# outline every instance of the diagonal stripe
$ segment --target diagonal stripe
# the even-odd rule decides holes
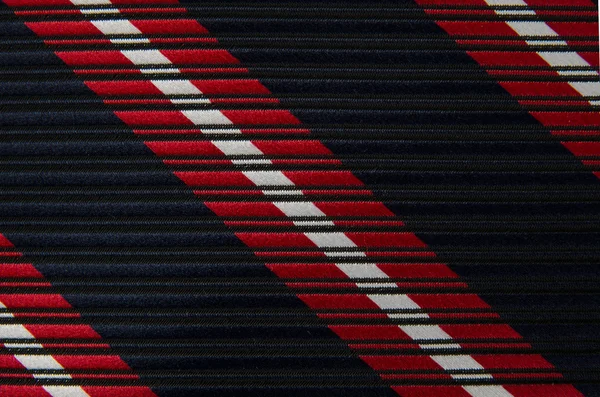
[[[525,59],[525,54],[533,55],[532,61],[525,63],[530,64],[549,65],[557,75],[563,77],[565,82],[573,89],[566,95],[577,95],[581,96],[585,104],[590,106],[589,110],[584,112],[576,112],[568,110],[551,112],[535,111],[529,111],[540,123],[552,129],[557,127],[568,126],[575,122],[580,125],[595,127],[600,126],[600,115],[593,106],[599,105],[600,89],[600,74],[597,67],[593,65],[577,52],[569,49],[569,44],[545,20],[525,21],[505,19],[498,24],[503,24],[523,38],[523,42],[530,46],[548,45],[548,49],[538,49],[525,53],[520,53],[518,58]],[[514,6],[519,7],[519,12],[532,16],[537,16],[536,11],[530,7],[526,0],[484,0],[483,2],[493,8],[498,16],[506,18],[507,12],[500,7]],[[493,54],[471,51],[471,56],[483,66],[490,69],[496,66],[506,66],[506,58],[510,65],[518,61],[502,53]],[[535,96],[540,94],[538,82],[522,82],[518,85],[508,82],[501,84],[514,95],[525,96]],[[439,25],[452,35],[471,34],[464,24],[449,25],[444,22],[438,21]],[[479,31],[480,34],[488,34],[498,36],[502,36],[506,31],[495,28],[491,30],[489,25],[481,25],[484,29]],[[566,141],[562,144],[575,155],[579,155],[573,148],[578,143]],[[556,95],[561,92],[566,94],[565,90],[549,90],[543,94],[550,95]],[[428,1],[418,0],[416,2],[426,7],[436,3]],[[584,76],[591,81],[571,80],[572,76],[579,77]],[[579,5],[584,5],[596,7],[593,3],[585,0]],[[551,41],[541,41],[534,38],[555,39]],[[600,171],[593,174],[600,178]],[[537,57],[540,63],[534,63]],[[555,86],[561,83],[551,84]]]
[[[0,325],[0,341],[7,340],[19,340],[19,343],[9,342],[3,342],[3,347],[9,350],[26,348],[34,352],[26,354],[14,354],[13,356],[25,369],[31,373],[35,379],[72,379],[69,369],[73,361],[80,361],[85,363],[85,368],[92,370],[99,369],[124,369],[129,372],[129,368],[118,356],[96,355],[72,355],[68,357],[50,354],[45,349],[44,345],[35,340],[55,337],[66,340],[62,332],[55,333],[50,330],[55,326],[28,324],[9,323]],[[43,390],[53,397],[77,396],[86,397],[95,397],[100,395],[93,391],[86,392],[82,386],[74,385],[72,386],[43,386]],[[73,338],[97,338],[98,334],[88,325],[79,325],[72,328],[74,330],[78,329],[79,332],[69,332],[69,327],[64,327],[67,335]],[[15,297],[10,294],[6,294],[1,297],[5,302],[0,301],[0,308],[4,310],[0,314],[0,318],[16,320],[15,316],[10,310],[10,305],[7,300]],[[31,308],[40,308],[48,304],[48,298],[42,297],[39,301],[30,303]],[[11,247],[12,243],[0,234],[0,246],[5,247]],[[19,300],[12,303],[14,307],[23,307],[23,300],[29,296],[24,294]],[[116,393],[127,391],[128,387],[111,386],[110,389]],[[138,389],[146,396],[150,397],[155,395],[149,390]],[[104,363],[109,357],[110,367],[106,367]],[[45,373],[44,370],[55,370],[51,373]],[[57,297],[70,307],[58,294]],[[81,368],[80,364],[72,368]]]
[[[350,234],[341,232],[326,232],[320,233],[304,232],[303,234],[316,246],[324,249],[324,254],[337,255],[337,252],[330,252],[330,249],[341,249],[352,248],[352,256],[369,256],[365,248],[384,246],[403,247],[407,245],[421,248],[425,245],[411,233],[393,234],[382,236],[376,236],[365,233]],[[267,171],[243,171],[243,176],[256,186],[265,187],[287,187],[296,188],[315,180],[322,184],[343,182],[342,185],[359,184],[351,174],[299,173],[284,172],[277,170]],[[214,110],[184,110],[161,115],[172,117],[176,120],[183,120],[180,115],[184,116],[192,123],[198,125],[244,124],[248,120],[254,120],[258,124],[272,124],[273,113],[257,113],[252,115],[229,112]],[[182,63],[187,61],[179,54],[165,55],[161,50],[122,50],[121,54],[134,64],[138,65]],[[398,295],[366,295],[369,299],[382,309],[422,309],[428,307],[418,304],[418,297]],[[478,369],[483,368],[473,357],[463,354],[458,354],[451,356],[429,355],[441,367],[448,370],[461,369]],[[316,204],[306,200],[296,207],[292,203],[283,204],[277,201],[270,201],[293,221],[295,217],[304,216],[327,218],[328,214],[324,212],[315,212]],[[220,141],[211,142],[227,156],[248,155],[264,155],[251,141],[238,140],[236,144],[227,145]],[[501,386],[463,386],[463,389],[473,396],[478,396],[484,393],[496,393],[491,395],[513,395]],[[417,333],[410,327],[411,338],[418,340],[420,335],[429,340],[432,335],[438,335],[443,340],[450,336],[438,324]],[[173,91],[164,87],[157,86],[166,95],[173,95]],[[378,268],[385,274],[375,263],[365,264],[364,269]],[[216,52],[215,64],[227,58]],[[300,189],[291,189],[294,193],[303,198],[304,194]],[[202,179],[203,174],[197,180],[181,179],[188,183],[193,184]],[[270,166],[274,165],[271,159],[265,158],[265,164]],[[257,246],[266,241],[262,237],[257,240]],[[135,125],[137,120],[125,119],[125,121]],[[193,83],[186,80],[185,86],[189,87]],[[343,266],[338,269],[344,271],[348,266]],[[174,68],[173,73],[181,73]],[[267,190],[263,190],[262,194],[267,194]],[[455,344],[459,350],[461,345]],[[286,120],[292,120],[289,115]]]

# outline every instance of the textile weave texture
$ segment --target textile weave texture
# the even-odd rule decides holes
[[[329,397],[555,397],[600,396],[600,86],[597,0],[2,0],[0,6],[0,397],[191,397],[202,396]]]

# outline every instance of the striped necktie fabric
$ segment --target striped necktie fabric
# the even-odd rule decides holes
[[[0,397],[147,397],[256,396],[555,397],[600,396],[600,87],[597,1],[587,0],[197,0],[2,0],[0,29]]]

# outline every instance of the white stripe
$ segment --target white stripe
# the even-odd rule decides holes
[[[531,10],[495,10],[495,12],[499,15],[521,16],[530,16],[535,15],[535,12]]]
[[[600,81],[592,81],[586,82],[580,81],[582,82],[570,82],[569,84],[583,96],[600,96]]]
[[[46,373],[33,373],[32,376],[37,379],[72,379],[72,378],[69,374],[65,373],[54,374]]]
[[[474,397],[511,397],[514,396],[501,386],[491,385],[466,385],[462,387],[470,394]]]
[[[205,98],[171,98],[170,101],[174,104],[207,104],[211,103],[209,99]]]
[[[387,274],[382,271],[376,264],[370,263],[337,263],[336,266],[346,274],[350,278],[354,278],[358,279],[365,278],[374,278],[372,279],[383,278],[381,279],[389,278]]]
[[[114,44],[137,44],[141,43],[145,44],[150,43],[149,39],[143,38],[111,38],[110,41]]]
[[[44,347],[40,344],[32,343],[6,343],[3,345],[7,348],[12,349],[28,349],[32,348],[41,349]]]
[[[0,324],[0,338],[5,339],[34,339],[34,337],[23,325],[19,324]]]
[[[239,129],[227,128],[223,128],[221,129],[202,129],[202,133],[205,134],[214,134],[218,135],[227,134],[242,134],[242,133]]]
[[[398,294],[380,295],[375,294],[367,296],[381,308],[385,310],[402,309],[421,309],[421,307],[409,297],[404,294]]]
[[[287,196],[303,196],[303,192],[299,190],[263,190],[262,193],[266,195]]]
[[[233,159],[232,158],[231,163],[235,165],[245,165],[254,164],[269,165],[273,163],[270,160],[266,159]]]
[[[553,30],[545,23],[540,21],[505,21],[515,32],[522,36],[558,36],[558,34]]]
[[[462,355],[432,355],[431,358],[439,365],[446,370],[484,370],[483,366],[480,364],[470,356],[460,354]],[[492,375],[486,374],[488,379],[492,379]]]
[[[79,386],[43,386],[44,390],[54,397],[91,397]]]
[[[590,65],[578,54],[574,52],[547,51],[546,51],[539,51],[538,54],[550,65],[555,67],[566,66],[570,66],[589,67]]]
[[[557,73],[562,76],[593,76],[595,77],[599,75],[597,71],[583,71],[561,70],[562,67],[575,67],[588,68],[592,66],[582,57],[577,52],[571,51],[538,51],[537,54],[552,67],[557,68]],[[506,24],[510,26],[515,32],[522,36],[546,36],[559,37],[558,33],[543,21],[506,21]],[[590,82],[567,82],[572,87],[584,97],[600,95],[600,81],[594,81]],[[528,4],[522,0],[486,0],[487,4],[492,6],[515,5],[528,7]],[[537,40],[527,40],[527,45],[557,45],[568,47],[568,43],[563,40],[547,42],[541,42]],[[507,14],[501,10],[494,10],[499,15]],[[527,9],[532,15],[536,15],[534,10]],[[595,105],[596,101],[590,101],[590,105]]]
[[[304,233],[309,239],[319,247],[334,248],[341,248],[356,247],[356,244],[343,233],[341,232],[336,232],[320,233],[318,232],[314,233],[310,233],[306,232],[308,233]]]
[[[122,50],[121,53],[125,56],[132,62],[137,65],[165,64],[172,64],[172,62],[167,58],[158,50]]]
[[[232,122],[227,118],[218,110],[181,110],[181,113],[185,115],[192,122],[197,125],[201,125],[212,124],[216,125],[223,124],[232,124]]]
[[[295,184],[280,171],[243,171],[243,174],[249,179],[257,186],[295,186]]]
[[[152,84],[154,85],[162,92],[166,95],[190,95],[203,94],[200,90],[188,80],[151,80]]]
[[[144,74],[173,74],[180,73],[180,70],[175,68],[171,68],[157,69],[149,68],[151,69],[140,68],[141,73]]]
[[[328,257],[366,257],[366,255],[364,252],[356,251],[324,251],[325,255]]]
[[[65,368],[57,362],[52,356],[48,355],[14,355],[15,358],[26,368],[30,370],[39,370],[43,369],[54,370],[61,370]]]
[[[528,6],[528,5],[525,1],[521,0],[486,0],[486,3],[491,6]]]
[[[31,371],[44,370],[60,370],[64,371],[64,367],[59,363],[49,354],[40,354],[36,355],[24,354],[14,354],[14,358],[18,361],[27,369]],[[33,335],[21,324],[0,324],[0,339],[35,339]],[[44,353],[42,344],[32,343],[4,343],[4,347],[8,349],[14,349],[31,348],[42,349],[40,353]],[[71,377],[67,372],[54,374],[32,373],[32,376],[37,379],[71,379]],[[5,308],[7,307],[0,301],[0,307]],[[12,317],[15,316],[11,313],[7,313]]]
[[[566,47],[567,43],[561,40],[526,40],[526,43],[530,46],[542,46],[551,47],[553,48],[557,46],[561,46]]]
[[[360,288],[378,288],[378,289],[382,288],[386,288],[388,289],[393,288],[397,288],[396,284],[391,282],[385,283],[374,283],[356,282],[358,283],[354,283]]]
[[[557,72],[562,76],[586,76],[590,77],[591,76],[593,77],[598,76],[598,72],[591,70],[558,70]]]
[[[311,202],[273,202],[273,204],[285,214],[289,217],[310,216],[317,216],[322,217],[326,216],[316,205]]]
[[[111,5],[111,1],[109,0],[70,0],[72,4],[77,6],[94,5]]]
[[[388,313],[387,316],[388,317],[392,319],[413,319],[418,318],[422,319],[425,318],[429,318],[428,314],[426,313]],[[425,347],[421,345],[419,346],[424,349],[425,349]],[[425,345],[428,346],[430,345]]]
[[[108,35],[115,34],[139,34],[143,33],[128,20],[91,20],[90,22],[104,34]]]
[[[104,14],[118,14],[121,12],[117,9],[111,8],[97,8],[87,9],[83,8],[79,10],[81,11],[80,12],[85,15]]]
[[[418,340],[452,340],[451,336],[446,333],[443,329],[437,325],[405,325],[400,327],[401,329],[413,339]]]
[[[453,374],[450,376],[454,379],[459,380],[474,380],[485,379],[489,380],[494,378],[489,374],[485,373],[480,373],[472,374],[474,373],[470,374]]]
[[[314,220],[310,221],[302,220],[294,220],[293,222],[295,226],[301,227],[316,226],[331,227],[336,225],[331,221],[323,220]]]
[[[252,142],[248,141],[222,141],[216,140],[210,142],[213,144],[221,151],[227,156],[242,155],[263,155],[264,153],[257,148]]]
[[[2,312],[4,313],[0,313],[0,318],[4,317],[5,318],[12,318],[15,316],[12,313],[8,312]],[[7,308],[1,301],[0,304],[0,309],[7,309]]]

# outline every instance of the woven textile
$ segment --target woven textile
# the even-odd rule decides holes
[[[600,87],[597,1],[583,0],[2,0],[0,15],[0,397],[391,396],[420,397],[555,397],[600,396]]]

